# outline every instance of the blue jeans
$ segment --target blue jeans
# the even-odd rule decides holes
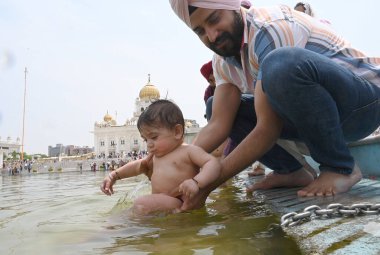
[[[247,94],[243,94],[241,97],[241,101],[239,109],[236,117],[234,123],[233,127],[229,136],[230,137],[233,149],[237,145],[252,131],[256,124],[256,116],[254,108],[254,96]],[[276,144],[265,154],[258,160],[266,166],[280,174],[286,174],[297,170],[301,168],[302,164],[295,159],[295,158],[279,145]],[[213,97],[210,97],[206,104],[206,115],[208,121],[211,118]]]
[[[267,96],[272,107],[282,118],[286,124],[281,137],[292,140],[296,140],[304,142],[310,151],[312,158],[320,164],[320,170],[346,174],[350,174],[354,166],[354,160],[347,147],[347,142],[355,141],[370,135],[380,124],[380,88],[359,77],[346,68],[339,65],[330,59],[324,56],[305,49],[284,47],[275,50],[268,54],[261,65],[262,73],[262,85],[264,92]]]

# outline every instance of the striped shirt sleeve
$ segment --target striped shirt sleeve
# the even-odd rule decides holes
[[[261,76],[262,76],[260,67],[262,62],[269,53],[274,50],[281,47],[296,47],[305,48],[307,41],[310,36],[310,29],[304,26],[301,26],[293,21],[286,19],[274,21],[264,27],[263,26],[257,34],[255,42],[253,47],[258,64],[259,68],[257,79],[261,81]]]

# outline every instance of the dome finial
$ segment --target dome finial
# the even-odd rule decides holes
[[[148,74],[148,83],[140,90],[139,97],[140,99],[144,98],[148,98],[150,99],[155,98],[153,99],[158,99],[160,98],[160,94],[157,88],[152,84],[151,83],[151,74]]]
[[[105,122],[109,122],[113,120],[113,117],[108,113],[108,109],[107,112],[103,119]]]

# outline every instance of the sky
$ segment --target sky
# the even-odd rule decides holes
[[[148,74],[151,74],[151,83],[158,88],[162,96],[167,95],[179,105],[187,119],[195,119],[202,127],[207,123],[203,117],[205,109],[203,98],[204,91],[208,84],[199,71],[200,67],[212,58],[213,53],[202,44],[198,38],[172,11],[168,0],[148,0],[142,1],[118,0],[0,0],[0,135],[3,142],[9,135],[14,142],[17,137],[22,137],[23,105],[25,82],[24,68],[27,67],[24,144],[24,151],[29,154],[40,153],[47,154],[48,146],[58,144],[94,147],[92,130],[96,121],[101,121],[107,112],[115,117],[118,124],[122,124],[134,114],[135,100],[141,88],[147,84]],[[375,32],[376,23],[380,2],[376,0],[355,1],[351,0],[309,0],[318,18],[329,20],[336,31],[348,40],[354,46],[370,56],[380,56],[380,33]],[[279,4],[284,4],[294,7],[297,1],[253,0],[255,6],[269,6]]]

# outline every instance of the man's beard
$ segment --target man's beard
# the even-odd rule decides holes
[[[212,43],[210,43],[209,48],[217,54],[224,57],[229,57],[238,55],[240,51],[242,39],[243,37],[244,28],[244,24],[242,18],[238,12],[234,12],[234,21],[233,26],[232,33],[228,32],[224,32],[216,38],[216,40]],[[222,43],[227,43],[222,47],[224,48],[218,48],[218,45],[224,44]]]

